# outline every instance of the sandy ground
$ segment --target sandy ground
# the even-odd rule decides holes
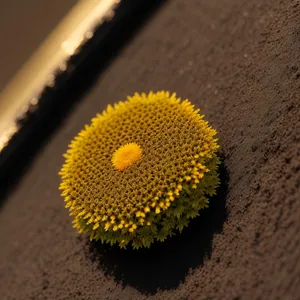
[[[299,299],[300,291],[300,174],[299,150],[300,68],[300,2],[275,0],[201,0],[197,1],[176,0],[169,1],[158,10],[99,78],[96,84],[72,110],[31,161],[24,173],[9,191],[1,194],[0,223],[0,299],[91,299],[110,300],[170,299],[174,300],[197,299],[282,299],[286,300]],[[98,112],[103,110],[107,104],[120,100],[133,93],[161,89],[176,91],[179,96],[188,98],[198,106],[217,130],[221,146],[220,154],[224,161],[221,171],[222,183],[217,196],[211,200],[211,207],[202,213],[183,233],[149,250],[123,251],[88,242],[86,238],[77,236],[58,190],[59,178],[57,174],[63,162],[62,155],[73,136]]]

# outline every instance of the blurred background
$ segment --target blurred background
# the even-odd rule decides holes
[[[14,0],[5,1],[1,0],[0,5],[1,18],[0,19],[0,38],[1,44],[0,53],[1,61],[0,84],[0,93],[8,82],[15,74],[18,70],[34,52],[42,42],[77,1],[75,0],[66,0],[62,1],[58,0],[45,1],[33,0],[24,1]]]

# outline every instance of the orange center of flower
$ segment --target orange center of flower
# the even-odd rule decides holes
[[[142,158],[142,150],[140,146],[138,144],[134,143],[130,143],[123,146],[122,146],[115,151],[112,157],[112,163],[113,165],[118,171],[122,171],[131,166]]]

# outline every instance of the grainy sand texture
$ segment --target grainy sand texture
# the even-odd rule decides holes
[[[224,300],[265,299],[295,300],[300,298],[300,164],[299,159],[300,125],[300,1],[274,0],[172,0],[164,3],[144,24],[97,79],[94,85],[72,108],[56,129],[46,140],[8,191],[1,185],[0,232],[0,298],[4,300],[38,299],[59,300],[71,299],[98,300],[140,300],[144,299],[185,300],[220,299]],[[116,102],[135,92],[163,89],[177,92],[178,96],[189,99],[199,107],[207,120],[217,129],[221,147],[220,152],[223,162],[221,169],[222,183],[216,197],[211,200],[211,205],[180,234],[148,250],[126,251],[89,242],[86,237],[77,235],[71,225],[71,220],[58,190],[60,179],[57,174],[64,160],[62,156],[69,142],[96,113],[102,111],[108,103]]]

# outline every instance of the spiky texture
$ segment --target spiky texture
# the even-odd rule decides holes
[[[131,243],[134,248],[147,247],[155,240],[162,241],[177,230],[181,231],[188,224],[189,219],[199,215],[199,210],[208,206],[208,196],[213,195],[219,182],[217,171],[219,160],[216,154],[218,147],[216,133],[187,99],[183,101],[174,94],[162,91],[157,93],[137,94],[113,106],[109,105],[105,111],[92,119],[91,124],[86,126],[71,143],[65,156],[66,160],[60,173],[62,180],[60,187],[67,207],[74,218],[73,223],[75,228],[90,235],[90,239],[98,240],[123,247]]]

